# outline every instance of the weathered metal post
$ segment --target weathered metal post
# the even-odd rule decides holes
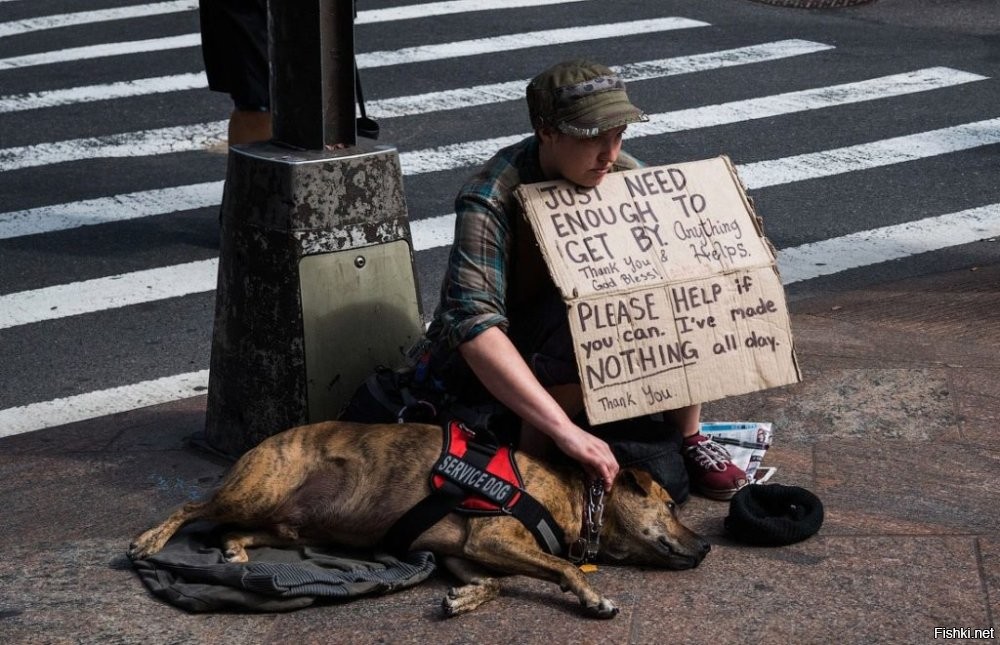
[[[271,142],[230,147],[222,211],[220,260],[205,435],[210,446],[225,453],[240,454],[271,435],[295,425],[333,418],[376,364],[397,365],[406,347],[423,331],[398,153],[390,146],[357,143],[355,125],[353,0],[304,0],[300,2],[268,2],[274,138]]]

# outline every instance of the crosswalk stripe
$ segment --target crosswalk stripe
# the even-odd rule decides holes
[[[118,387],[0,410],[0,438],[113,414],[196,396],[207,389],[209,370],[201,370]]]
[[[1000,235],[1000,203],[851,234],[818,242],[780,250],[778,254],[778,265],[785,285],[817,277],[968,243]],[[0,437],[11,436],[195,396],[204,392],[208,384],[208,370],[201,370],[103,390],[0,410]],[[434,219],[436,228],[445,230],[452,215]],[[421,235],[414,231],[414,242]]]
[[[1000,236],[1000,204],[991,204],[949,214],[853,233],[840,237],[780,250],[778,254],[778,263],[783,282],[788,284],[858,268]]]
[[[0,113],[6,113],[67,105],[139,96],[160,93],[208,88],[207,79],[204,73],[199,72],[124,81],[114,83],[35,92],[14,95],[0,96]]]
[[[1000,143],[1000,118],[995,118],[861,144],[788,157],[745,164],[741,166],[741,175],[749,187],[758,188],[870,169]]]
[[[425,218],[410,222],[412,243],[415,251],[420,251],[449,246],[453,243],[456,215],[453,213]]]
[[[131,18],[166,14],[198,9],[198,0],[171,0],[171,1],[87,11],[37,17],[0,23],[0,37],[20,34],[49,29]]]
[[[218,206],[221,202],[224,184],[223,180],[183,186],[140,191],[106,197],[9,212],[0,213],[0,239],[6,239],[111,222],[115,222],[200,208]]]
[[[785,40],[713,52],[641,62],[611,67],[627,81],[634,82],[676,75],[768,61],[832,49],[832,46],[804,40],[789,39]],[[525,88],[530,79],[518,80],[372,101],[367,104],[368,111],[376,118],[389,118],[428,113],[434,111],[464,108],[514,100],[523,100]]]
[[[1,296],[0,329],[53,319],[112,309],[210,291],[216,286],[218,259],[204,260],[53,286]]]
[[[210,291],[215,288],[217,259],[195,262],[78,282],[0,296],[0,329],[52,319]],[[893,139],[888,147],[883,140],[836,150],[813,153],[813,160],[791,165],[787,178],[779,175],[783,159],[736,166],[739,174],[751,189],[829,176],[834,173],[825,165],[827,158],[837,172],[850,172],[959,151],[1000,142],[1000,118]],[[449,228],[448,215],[423,224],[427,220],[417,220],[411,223],[416,251],[429,249],[415,243],[447,245],[451,240],[444,232]],[[885,151],[896,150],[895,158]]]
[[[537,47],[620,37],[697,27],[710,26],[705,22],[683,18],[669,17],[663,18],[546,30],[452,42],[357,54],[356,60],[360,69],[457,58]]]
[[[943,88],[983,80],[987,77],[948,68],[936,67],[862,81],[798,91],[787,93],[650,115],[649,122],[630,125],[627,138],[660,135],[692,129],[710,127],[886,98]],[[401,153],[400,160],[405,174],[418,174],[475,165],[483,162],[496,150],[517,142],[530,133],[446,145],[433,148]]]
[[[933,90],[987,79],[979,75],[942,67],[936,67],[862,81],[650,115],[650,122],[633,125],[629,131],[629,138],[665,134],[689,129],[709,127],[909,94]],[[130,157],[198,150],[225,141],[227,122],[219,121],[189,126],[180,126],[4,149],[0,149],[0,172],[74,160],[111,157]],[[400,153],[400,159],[404,173],[411,175],[475,165],[483,161],[496,150],[516,142],[530,133],[513,135]]]
[[[123,158],[202,150],[225,141],[227,134],[228,120],[183,126],[178,126],[97,137],[86,138],[0,149],[0,172],[71,161],[100,158]]]
[[[359,11],[356,20],[359,25],[430,17],[461,13],[468,13],[481,11],[536,7],[582,2],[588,0],[452,0],[422,4],[413,4],[381,9],[371,9]]]
[[[200,46],[200,34],[194,33],[175,36],[134,41],[102,44],[44,52],[0,59],[0,70],[29,67],[64,62],[69,62],[128,54],[166,50]]]
[[[748,64],[770,61],[833,49],[831,45],[796,39],[788,39],[726,50],[634,63],[612,67],[628,81],[632,82]],[[44,91],[0,97],[0,113],[12,112],[159,93],[207,88],[207,77],[200,72]],[[368,101],[365,106],[372,117],[391,118],[521,99],[528,79],[519,80]]]
[[[162,2],[44,16],[0,23],[0,37],[21,34],[48,29],[180,12],[198,9],[198,0],[171,0]],[[354,24],[371,24],[471,12],[547,6],[581,2],[589,0],[452,0],[440,2],[408,5],[397,7],[359,11]]]
[[[697,27],[708,26],[705,22],[682,18],[669,17],[662,18],[519,33],[493,37],[356,54],[358,68],[369,68],[429,61],[545,46]],[[37,53],[0,59],[0,70],[163,50],[200,46],[201,38],[199,33],[194,33],[161,38],[102,44]]]

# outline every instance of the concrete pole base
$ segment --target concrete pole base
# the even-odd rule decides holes
[[[333,418],[377,364],[401,365],[404,351],[421,336],[423,330],[399,160],[395,148],[366,144],[334,152],[293,150],[267,143],[231,147],[221,217],[221,246],[205,437],[210,447],[237,456],[272,435],[296,425]]]

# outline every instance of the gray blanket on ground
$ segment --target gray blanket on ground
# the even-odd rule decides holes
[[[250,563],[225,563],[220,549],[222,529],[198,522],[176,534],[159,554],[132,563],[143,583],[153,595],[190,612],[231,611],[284,611],[301,608],[322,600],[344,600],[363,596],[383,594],[407,588],[425,580],[436,569],[433,555],[428,552],[412,552],[402,560],[386,554],[311,547],[277,548],[264,547],[248,549]]]

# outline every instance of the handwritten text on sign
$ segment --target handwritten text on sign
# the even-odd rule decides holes
[[[774,269],[774,258],[727,159],[719,159],[609,174],[599,188],[584,189],[561,181],[523,186],[519,192],[555,281],[568,304],[578,366],[591,423],[600,423],[799,381],[782,287]]]

